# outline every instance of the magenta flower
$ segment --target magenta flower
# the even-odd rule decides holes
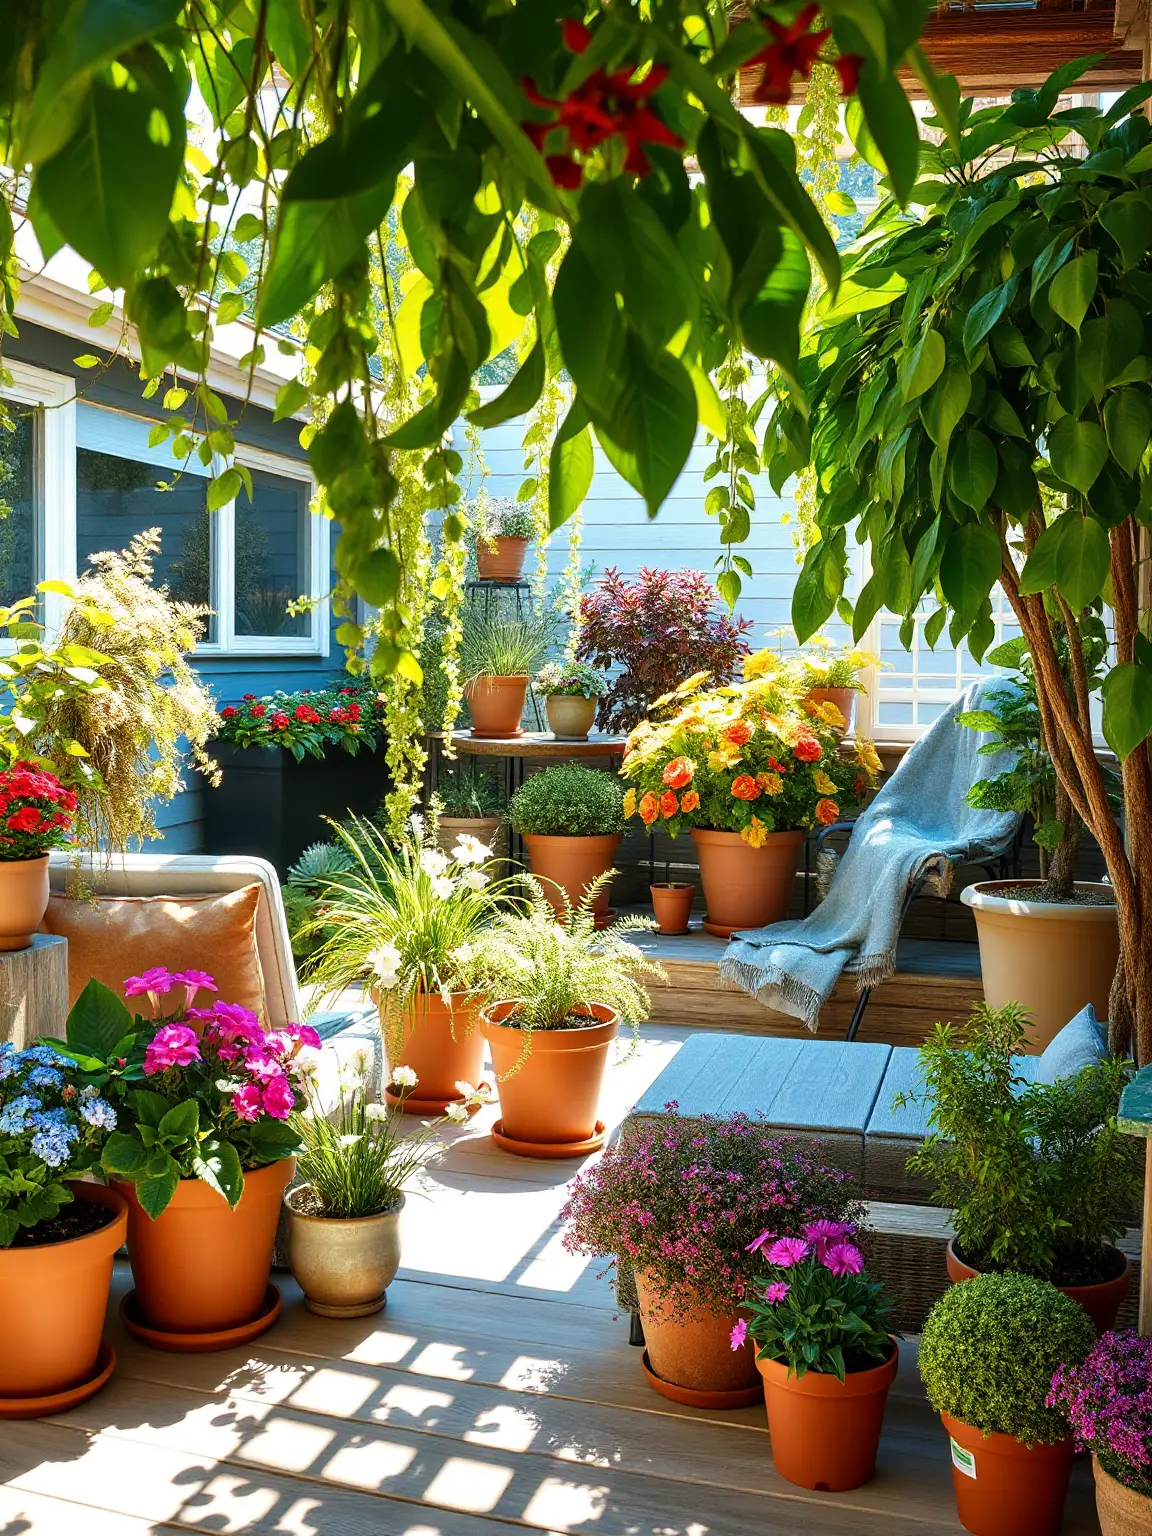
[[[789,1293],[790,1287],[788,1283],[781,1281],[769,1283],[764,1289],[763,1298],[769,1305],[777,1305],[783,1301]]]
[[[821,1257],[822,1264],[834,1275],[839,1277],[851,1274],[860,1274],[864,1267],[864,1258],[860,1250],[852,1244],[844,1242],[828,1247]]]
[[[260,1088],[254,1084],[246,1084],[232,1094],[231,1103],[233,1110],[240,1119],[246,1122],[253,1122],[258,1118],[262,1107],[262,1098]]]
[[[750,1253],[755,1253],[762,1249],[765,1244],[775,1241],[776,1233],[771,1231],[765,1230],[758,1235],[751,1243],[746,1246],[746,1251]]]
[[[146,971],[140,976],[127,978],[124,983],[125,996],[136,996],[150,993],[165,994],[172,990],[175,979],[165,967],[155,967]]]
[[[809,1243],[800,1238],[784,1237],[777,1240],[764,1255],[768,1263],[783,1268],[793,1267],[808,1257],[811,1251]]]
[[[199,990],[216,992],[217,988],[213,977],[205,972],[190,969],[172,974],[171,980],[175,984],[182,984],[185,988],[184,1013],[190,1009]]]
[[[147,1076],[175,1067],[183,1067],[201,1059],[198,1041],[194,1031],[182,1025],[172,1024],[160,1027],[146,1049],[143,1069]]]
[[[809,1241],[815,1244],[835,1242],[842,1238],[851,1236],[856,1232],[855,1224],[851,1222],[842,1222],[820,1219],[803,1227],[803,1236]]]
[[[267,1083],[263,1093],[263,1108],[266,1113],[277,1119],[287,1119],[295,1106],[296,1098],[295,1093],[286,1076],[280,1074]]]
[[[273,1055],[258,1048],[249,1050],[245,1056],[244,1066],[249,1075],[257,1081],[265,1083],[283,1075],[282,1063]]]
[[[322,1048],[322,1039],[314,1027],[303,1024],[289,1023],[281,1026],[281,1033],[288,1035],[294,1042],[293,1055],[301,1047],[306,1046],[318,1050]]]
[[[730,1339],[731,1349],[735,1352],[741,1349],[745,1343],[748,1330],[748,1324],[744,1318],[740,1318],[731,1330]]]

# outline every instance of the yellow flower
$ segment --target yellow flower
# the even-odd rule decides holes
[[[846,729],[848,723],[840,710],[831,700],[807,705],[810,714],[826,725],[839,732],[843,733]]]
[[[721,773],[743,761],[740,749],[728,743],[721,743],[717,748],[708,754],[707,763],[709,769],[715,773]]]
[[[855,745],[856,762],[871,775],[879,775],[883,770],[883,764],[871,740],[863,737],[857,737]]]
[[[764,824],[757,817],[753,816],[749,825],[741,831],[741,838],[751,847],[755,849],[763,847],[767,841],[768,831]]]
[[[779,657],[770,649],[766,648],[744,658],[743,665],[743,675],[746,681],[765,676],[779,669],[780,663]]]
[[[834,796],[837,792],[837,786],[823,770],[817,769],[813,775],[813,784],[819,794],[825,796]]]
[[[772,796],[782,793],[783,781],[780,775],[774,772],[765,771],[757,775],[757,781],[767,795]]]
[[[629,819],[636,813],[637,793],[635,787],[631,787],[625,792],[623,803],[623,811],[625,819]]]

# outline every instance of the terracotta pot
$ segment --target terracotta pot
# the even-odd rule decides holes
[[[139,1312],[144,1322],[155,1329],[176,1334],[214,1333],[237,1327],[258,1316],[265,1308],[282,1194],[294,1171],[295,1159],[287,1158],[245,1174],[242,1196],[234,1211],[223,1197],[199,1179],[180,1180],[170,1205],[154,1220],[140,1206],[134,1183],[116,1184],[128,1201],[128,1247]]]
[[[403,1100],[406,1114],[439,1115],[448,1104],[462,1102],[463,1096],[455,1085],[460,1080],[476,1086],[483,1075],[483,1037],[475,1026],[479,1002],[476,994],[463,992],[452,994],[450,1007],[439,994],[420,994],[411,999],[397,1029],[381,1010],[381,1019],[389,1071],[399,1066],[409,1066],[417,1073],[417,1087]],[[389,1090],[385,1096],[397,1103],[397,1097]]]
[[[822,1491],[844,1491],[860,1486],[873,1477],[888,1391],[898,1372],[898,1345],[893,1338],[891,1359],[874,1367],[849,1373],[841,1384],[834,1375],[809,1371],[801,1378],[790,1377],[785,1363],[763,1358],[756,1362],[762,1378],[775,1470],[794,1485]]]
[[[696,889],[695,883],[670,882],[650,885],[650,894],[656,919],[660,933],[668,935],[681,935],[688,932],[690,913]]]
[[[507,833],[501,818],[495,816],[478,818],[441,816],[438,826],[437,839],[441,849],[449,855],[461,836],[470,835],[489,845],[495,858],[507,858]]]
[[[45,1397],[86,1381],[95,1371],[100,1348],[115,1253],[124,1241],[128,1218],[127,1201],[116,1191],[93,1183],[69,1182],[78,1203],[111,1209],[114,1218],[98,1231],[63,1242],[32,1247],[0,1248],[0,1399]]]
[[[707,910],[703,927],[715,936],[728,937],[738,930],[755,929],[785,918],[806,833],[801,830],[768,834],[766,845],[754,850],[736,833],[693,828],[691,835],[696,848]]]
[[[832,703],[844,717],[845,727],[844,734],[851,733],[856,702],[858,695],[854,688],[816,688],[808,691],[802,700],[804,704]]]
[[[532,1031],[526,1058],[522,1031],[503,1022],[519,1007],[515,1000],[499,1002],[480,1014],[481,1029],[490,1046],[494,1069],[498,1079],[502,1130],[507,1139],[527,1144],[562,1145],[581,1143],[591,1139],[598,1126],[597,1114],[602,1082],[612,1042],[619,1032],[619,1014],[604,1005],[592,1003],[586,1012],[596,1021],[585,1028]]]
[[[690,1290],[678,1295],[664,1309],[667,1315],[661,1316],[657,1303],[659,1294],[644,1270],[636,1268],[635,1279],[649,1363],[656,1375],[666,1382],[697,1392],[724,1394],[754,1387],[759,1377],[751,1344],[735,1352],[731,1349],[730,1336],[739,1314],[717,1312],[700,1303]]]
[[[573,836],[525,834],[522,840],[528,855],[531,871],[543,884],[544,891],[558,917],[564,916],[564,895],[572,906],[577,905],[592,882],[611,869],[621,837],[615,834],[602,836]],[[610,889],[608,885],[597,895],[594,906],[598,927],[608,922]]]
[[[475,737],[498,739],[511,739],[522,735],[521,721],[525,706],[529,679],[527,673],[518,676],[498,677],[481,676],[464,685],[463,694],[470,712],[472,723],[471,734]]]
[[[531,541],[525,537],[496,536],[488,540],[481,536],[477,538],[476,551],[478,576],[481,580],[516,581],[521,577],[527,549]]]
[[[49,858],[45,855],[37,859],[0,861],[0,953],[29,948],[49,905]]]
[[[953,1483],[960,1522],[975,1536],[1054,1536],[1060,1527],[1073,1461],[1073,1444],[1070,1437],[1055,1444],[1037,1444],[1029,1448],[1009,1435],[994,1433],[984,1436],[979,1430],[942,1413],[942,1424],[951,1441]]]
[[[1003,898],[996,893],[1007,887],[1040,884],[1036,881],[1009,880],[977,883],[964,889],[960,900],[974,911],[978,935],[984,997],[993,1008],[1015,999],[1027,1009],[1031,1019],[1026,1031],[1027,1051],[1038,1054],[1084,1005],[1092,1002],[1100,1019],[1108,1016],[1109,993],[1120,953],[1116,906],[1045,903]],[[1079,883],[1076,890],[1108,891],[1108,886]]]
[[[1102,1536],[1152,1536],[1152,1499],[1120,1483],[1101,1466],[1097,1457],[1093,1456],[1093,1469],[1096,1486],[1096,1503]]]
[[[386,1305],[386,1289],[396,1275],[400,1261],[399,1219],[405,1203],[403,1195],[392,1210],[357,1218],[337,1218],[308,1214],[305,1208],[312,1188],[303,1184],[287,1191],[282,1200],[287,1211],[288,1257],[292,1274],[302,1288],[306,1307],[321,1316],[356,1317],[376,1313]]]
[[[546,697],[545,705],[549,728],[558,740],[586,740],[594,725],[598,699],[579,696],[553,694]]]
[[[1095,1284],[1057,1288],[1076,1302],[1087,1312],[1099,1334],[1107,1331],[1114,1327],[1119,1310],[1123,1303],[1131,1280],[1131,1263],[1121,1251],[1108,1245],[1110,1251],[1123,1265],[1122,1271],[1113,1279]],[[952,1283],[958,1283],[977,1277],[980,1272],[961,1260],[956,1253],[953,1239],[949,1242],[946,1252],[947,1270]]]

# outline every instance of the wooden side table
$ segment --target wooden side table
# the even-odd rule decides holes
[[[67,939],[58,936],[37,934],[28,949],[0,953],[0,1041],[11,1041],[20,1049],[25,1049],[43,1036],[63,1037],[68,1011]]]

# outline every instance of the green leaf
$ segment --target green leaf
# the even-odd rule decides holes
[[[1108,445],[1115,460],[1128,475],[1135,474],[1147,448],[1152,427],[1152,406],[1146,393],[1135,388],[1125,388],[1110,394],[1105,404],[1104,417]]]
[[[102,1151],[102,1165],[109,1174],[129,1180],[134,1180],[142,1175],[148,1161],[149,1154],[138,1137],[114,1130],[109,1136]]]
[[[727,569],[720,572],[716,580],[717,589],[730,611],[734,610],[742,589],[742,581],[740,576],[735,570]]]
[[[137,1199],[147,1215],[154,1220],[164,1212],[173,1197],[179,1184],[179,1170],[174,1161],[169,1160],[171,1165],[165,1174],[141,1179],[136,1186]]]
[[[543,341],[538,337],[528,355],[513,378],[502,392],[486,404],[469,413],[468,419],[477,427],[488,428],[527,413],[539,399],[545,383],[545,359]]]
[[[243,1192],[243,1172],[238,1154],[234,1146],[227,1141],[214,1138],[203,1145],[202,1156],[194,1162],[195,1175],[223,1197],[234,1210]]]
[[[1065,516],[1061,516],[1042,533],[1025,561],[1019,580],[1020,595],[1033,595],[1051,590],[1057,585],[1057,554],[1064,530]]]
[[[794,150],[781,130],[770,128],[754,129],[744,121],[745,139],[752,151],[753,172],[765,195],[784,221],[814,254],[831,292],[835,292],[839,285],[841,271],[839,255],[834,241],[818,210],[786,161],[794,155]]]
[[[994,531],[983,523],[970,523],[954,530],[946,543],[941,560],[939,576],[941,590],[948,603],[960,619],[969,622],[976,617],[980,607],[1000,577],[1002,562],[1000,543]]]
[[[571,518],[581,505],[591,487],[594,473],[594,458],[588,414],[578,396],[574,401],[558,431],[550,453],[548,494],[550,527],[553,531]]]
[[[982,510],[991,496],[996,483],[999,465],[995,448],[986,434],[977,428],[969,428],[957,437],[952,447],[949,465],[949,485],[956,496],[966,505],[977,511]]]
[[[633,350],[621,381],[623,387],[610,422],[595,418],[597,436],[614,467],[644,498],[650,517],[656,514],[685,465],[695,436],[697,421],[695,390],[683,365],[665,351],[651,362]]]
[[[937,330],[929,330],[923,335],[918,343],[902,357],[898,372],[902,395],[906,402],[918,398],[934,385],[944,371],[946,359],[946,349],[943,336]]]
[[[355,564],[352,574],[353,583],[359,596],[366,602],[379,609],[389,608],[394,601],[399,590],[401,572],[399,560],[395,552],[388,548],[377,548],[366,553]]]
[[[1096,250],[1091,250],[1070,261],[1057,272],[1050,286],[1048,296],[1051,309],[1078,332],[1097,288],[1098,258]]]
[[[986,294],[971,307],[965,320],[963,334],[963,343],[966,354],[971,357],[987,335],[1000,320],[1013,299],[1018,285],[1018,275],[1014,274],[1008,280]]]
[[[159,1136],[167,1140],[186,1141],[195,1138],[199,1129],[199,1108],[195,1099],[189,1099],[176,1104],[164,1114],[156,1128]]]
[[[212,512],[235,500],[241,491],[243,483],[240,471],[237,467],[231,466],[208,484],[206,497],[207,511]]]
[[[325,282],[365,255],[365,239],[385,221],[392,202],[394,182],[385,180],[359,195],[330,201],[282,202],[274,235],[272,257],[260,288],[257,324],[263,330],[293,318]]]
[[[866,65],[860,76],[857,93],[870,133],[884,161],[896,197],[903,204],[907,202],[916,182],[920,160],[920,144],[918,126],[905,90],[895,74]]]
[[[1095,422],[1077,420],[1069,415],[1060,419],[1051,430],[1048,440],[1049,460],[1056,475],[1066,484],[1086,494],[1094,483],[1108,458],[1108,445],[1103,429]]]
[[[236,320],[244,313],[246,306],[246,300],[243,294],[232,292],[228,292],[221,298],[217,307],[216,320],[219,325],[228,324]]]
[[[630,325],[639,333],[651,354],[666,345],[685,323],[695,323],[698,302],[696,290],[680,253],[654,211],[622,177],[592,183],[582,196],[579,235],[582,250],[597,277],[611,291],[619,294]]]
[[[1056,584],[1074,612],[1079,613],[1099,596],[1109,572],[1109,544],[1106,532],[1094,518],[1067,514],[1058,521],[1066,526],[1056,548]]]
[[[1131,191],[1105,200],[1101,205],[1097,216],[1100,224],[1120,248],[1124,270],[1137,266],[1152,246],[1152,204],[1146,191]]]
[[[791,229],[784,226],[778,229],[764,228],[738,277],[733,296],[747,347],[759,356],[775,359],[790,380],[796,381],[799,367],[800,330],[803,313],[811,288],[811,270],[802,242]]]
[[[309,403],[310,395],[305,385],[298,380],[290,380],[277,390],[273,420],[278,421],[294,415],[305,407]]]
[[[1022,520],[1028,517],[1039,503],[1039,485],[1033,467],[1033,455],[1030,449],[1012,441],[1001,441],[997,450],[999,463],[993,498],[995,505],[1015,519]]]
[[[794,585],[791,607],[792,626],[802,644],[821,628],[834,611],[843,588],[844,536],[841,529],[838,541],[824,538],[808,550],[802,569]]]
[[[926,431],[938,448],[946,452],[952,433],[967,409],[971,398],[972,386],[969,370],[961,363],[953,363],[947,367],[937,383],[921,402],[920,412]]]
[[[132,1096],[138,1120],[143,1124],[154,1128],[158,1127],[169,1106],[164,1096],[148,1089],[136,1089]]]
[[[1121,763],[1145,741],[1152,729],[1152,672],[1134,662],[1118,664],[1108,673],[1103,684],[1103,735]]]
[[[133,1017],[121,999],[94,977],[87,982],[67,1016],[66,1037],[68,1045],[79,1051],[101,1058],[109,1057],[120,1040],[133,1030]]]

